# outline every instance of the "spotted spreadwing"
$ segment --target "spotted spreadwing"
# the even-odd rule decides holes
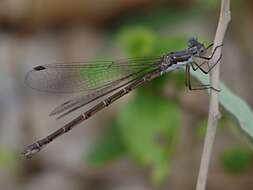
[[[66,102],[55,108],[50,114],[52,116],[57,116],[58,119],[63,117],[72,112],[97,100],[104,98],[102,101],[72,120],[62,127],[44,138],[26,147],[23,153],[26,158],[30,158],[55,139],[67,132],[79,124],[92,116],[109,105],[138,87],[166,73],[185,67],[185,85],[191,90],[211,89],[219,91],[208,84],[196,86],[192,86],[190,74],[191,69],[195,71],[199,69],[203,74],[208,74],[220,60],[221,56],[211,66],[209,63],[216,51],[221,45],[215,47],[211,55],[207,55],[207,50],[213,46],[213,43],[206,47],[195,38],[188,39],[188,46],[185,50],[167,53],[159,57],[136,58],[113,61],[103,61],[64,63],[58,63],[38,66],[32,69],[27,75],[25,80],[26,84],[32,88],[42,91],[60,93],[82,92],[82,95]],[[195,59],[201,60],[199,64]]]

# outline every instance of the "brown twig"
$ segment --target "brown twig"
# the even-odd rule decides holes
[[[207,178],[210,161],[213,146],[215,138],[216,130],[219,118],[220,118],[219,105],[219,94],[216,90],[211,90],[210,93],[210,103],[209,110],[208,123],[206,135],[204,145],[201,161],[199,173],[197,183],[196,190],[204,190],[206,185]],[[223,41],[228,24],[229,23],[231,19],[230,6],[230,0],[222,0],[221,3],[220,17],[214,41],[214,48],[219,45],[223,44]],[[210,72],[210,83],[213,87],[218,88],[219,88],[220,73],[220,64],[217,64],[214,69]],[[212,60],[210,60],[210,64],[214,64],[217,59],[221,56],[221,48],[219,48],[216,52]]]

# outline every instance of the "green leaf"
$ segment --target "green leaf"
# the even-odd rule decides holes
[[[237,121],[242,131],[252,138],[253,138],[253,113],[251,109],[246,102],[232,92],[229,88],[225,86],[225,84],[221,82],[220,87],[221,91],[219,94],[219,99],[220,103],[224,109],[234,117]],[[198,71],[196,72],[192,72],[193,76],[194,76],[203,84],[208,84],[209,82],[208,76]]]
[[[206,118],[201,120],[200,120],[197,127],[195,128],[195,132],[197,137],[201,138],[205,137],[206,132],[207,128],[207,119]]]
[[[250,165],[250,163],[253,159],[253,155],[252,151],[248,148],[243,146],[235,146],[223,152],[223,153],[221,157],[222,165],[224,169],[224,170],[232,174],[241,174],[241,173],[246,171],[246,170]]]
[[[6,147],[1,146],[0,149],[0,168],[8,170],[14,170],[16,169],[18,165],[17,164],[17,155],[13,152],[15,151],[11,151],[11,150],[6,148]]]
[[[180,9],[180,8],[171,6],[157,7],[158,8],[153,7],[151,11],[147,9],[138,10],[138,12],[132,14],[127,17],[127,19],[122,19],[120,23],[120,25],[114,25],[117,27],[113,27],[109,29],[112,30],[117,32],[117,30],[119,26],[132,27],[140,26],[144,27],[148,27],[157,30],[165,27],[166,26],[167,28],[171,27],[175,27],[183,22],[187,20],[197,19],[199,17],[203,17],[206,12],[203,12],[207,9],[203,9],[203,5],[197,7],[196,6],[188,7],[187,9],[184,7]]]
[[[187,37],[183,36],[175,36],[172,38],[173,37],[167,38],[159,38],[157,42],[157,46],[155,51],[157,55],[159,55],[166,54],[166,53],[175,51],[185,49],[187,46]]]
[[[92,166],[102,166],[124,155],[126,151],[125,147],[121,139],[120,134],[118,130],[117,124],[114,121],[108,128],[108,130],[106,130],[106,134],[93,146],[88,154],[84,156],[84,160],[89,164]]]
[[[179,111],[177,105],[173,103],[147,93],[145,96],[136,96],[130,100],[123,110],[120,111],[118,115],[118,122],[120,125],[121,133],[128,151],[128,155],[138,162],[141,166],[152,166],[153,171],[152,174],[152,178],[155,183],[160,183],[168,172],[168,167],[171,154],[172,145],[175,139],[175,135],[179,124]]]
[[[146,28],[140,27],[135,27],[131,28],[124,28],[118,35],[118,40],[120,45],[126,50],[127,54],[131,57],[141,57],[150,56],[154,54],[154,48],[157,40],[156,37],[155,33],[150,30]]]
[[[164,39],[157,37],[153,31],[147,28],[143,27],[130,27],[122,29],[117,38],[120,44],[127,53],[128,57],[161,56],[166,53],[173,51],[182,49],[187,47],[187,38],[180,36],[172,38],[166,38]],[[168,79],[175,82],[178,88],[184,86],[184,78],[182,77],[182,73],[178,72],[176,73],[172,73],[169,75],[165,75],[149,83],[148,86],[155,90],[162,90],[166,83]],[[142,91],[142,87],[139,91]],[[146,94],[145,90],[144,91]]]
[[[226,114],[220,119],[219,124],[219,128],[217,129],[217,133],[223,132],[224,130],[229,128],[233,128],[235,125],[233,121],[232,122],[229,116],[228,118],[228,114]],[[203,118],[205,119],[200,120],[197,127],[195,128],[196,136],[200,138],[204,138],[206,134],[207,126],[207,122],[208,124],[207,118]]]

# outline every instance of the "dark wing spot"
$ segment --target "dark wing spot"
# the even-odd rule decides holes
[[[43,66],[38,66],[34,68],[35,71],[39,71],[47,69]]]

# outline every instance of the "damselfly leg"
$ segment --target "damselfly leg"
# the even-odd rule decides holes
[[[199,65],[195,62],[192,62],[191,65],[193,70],[196,71],[198,69],[199,69],[205,74],[207,74],[218,64],[222,57],[222,54],[221,54],[217,61],[213,64],[211,65],[213,66],[210,66],[208,61],[204,61],[200,64]],[[207,64],[208,68],[206,71],[205,68],[201,67],[205,64]],[[194,67],[195,66],[197,67]]]
[[[213,46],[215,44],[212,43],[206,47],[207,50]]]
[[[221,91],[213,87],[209,84],[199,85],[193,87],[192,85],[190,71],[190,66],[188,65],[186,65],[185,72],[185,84],[189,89],[190,90],[199,90],[212,89],[218,92]]]
[[[202,59],[206,59],[200,64],[199,64],[194,61],[190,64],[193,70],[196,71],[198,69],[199,69],[205,74],[207,74],[218,64],[222,57],[222,53],[215,63],[210,66],[209,61],[209,60],[213,58],[214,55],[218,48],[222,47],[223,45],[224,44],[217,46],[216,46],[211,56],[207,57],[200,56],[196,56]],[[190,90],[197,90],[208,89],[212,89],[219,92],[220,90],[213,87],[209,84],[203,85],[198,86],[194,88],[192,88],[190,78],[190,67],[188,64],[186,67],[186,77],[185,77],[188,82],[186,83]],[[202,67],[205,63],[208,67],[206,70],[204,67]],[[211,44],[205,49],[208,49],[214,45],[212,44]]]
[[[218,48],[219,48],[223,46],[223,44],[216,46],[213,51],[211,55],[212,56],[207,57],[203,56],[194,56],[196,57],[207,60],[211,60],[216,52]],[[207,47],[209,48],[205,48],[207,49],[210,48],[213,44],[211,44]]]

